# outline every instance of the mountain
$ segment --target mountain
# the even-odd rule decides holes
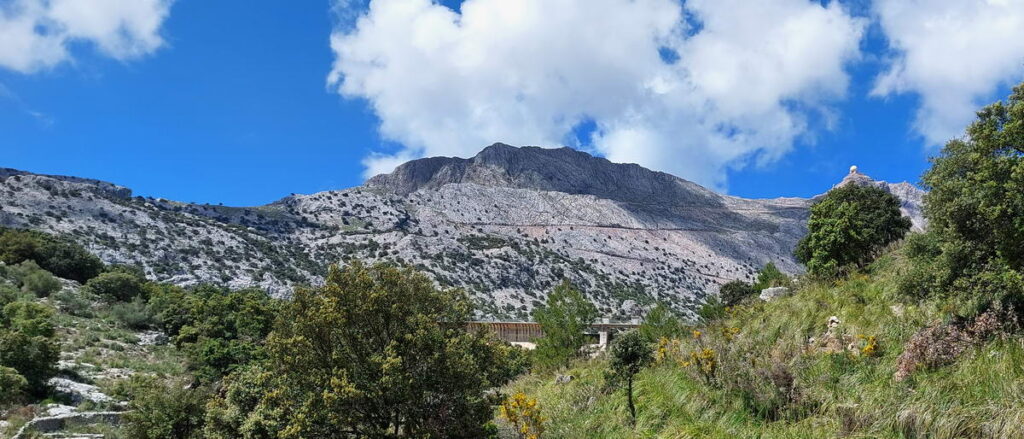
[[[567,148],[550,149],[493,144],[470,159],[439,157],[409,161],[391,173],[372,177],[363,186],[308,195],[293,195],[261,207],[228,207],[132,196],[131,189],[101,181],[0,169],[0,226],[35,229],[70,236],[108,262],[141,265],[150,278],[185,285],[216,281],[234,287],[259,286],[276,295],[288,295],[294,285],[321,280],[327,264],[352,260],[393,261],[416,266],[442,285],[462,287],[474,296],[480,318],[525,318],[553,286],[566,277],[584,289],[606,317],[627,318],[656,301],[664,301],[680,311],[689,312],[719,285],[733,279],[749,279],[759,267],[771,261],[787,272],[801,271],[791,255],[797,241],[804,233],[811,199],[791,198],[752,200],[718,194],[684,179],[631,164],[619,164]],[[880,184],[902,198],[906,212],[919,218],[921,191],[911,185],[876,182],[860,174],[849,178],[861,184]]]

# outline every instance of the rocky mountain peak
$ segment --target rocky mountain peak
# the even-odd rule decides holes
[[[577,195],[591,195],[601,198],[623,202],[645,204],[661,203],[686,204],[705,202],[717,202],[721,196],[689,181],[662,172],[652,171],[635,164],[620,164],[566,147],[554,149],[535,147],[516,147],[496,142],[471,158],[437,157],[414,160],[401,165],[391,173],[376,176],[367,181],[366,186],[381,188],[403,195],[423,189],[436,189],[447,184],[467,183],[485,186],[551,191]]]

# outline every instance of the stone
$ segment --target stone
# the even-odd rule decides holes
[[[168,336],[161,331],[147,331],[137,334],[138,341],[138,345],[142,346],[151,345],[163,345],[168,343]]]
[[[759,298],[764,301],[768,302],[778,298],[787,296],[791,294],[791,290],[787,287],[774,287],[763,289],[760,293]]]
[[[75,411],[75,407],[61,404],[47,404],[44,408],[44,416],[57,416],[72,413]]]
[[[565,384],[570,382],[574,379],[574,375],[557,375],[555,379],[555,384]]]
[[[70,379],[59,377],[49,379],[48,384],[53,387],[56,393],[62,394],[68,396],[75,405],[83,403],[81,402],[90,401],[96,403],[103,403],[112,401],[112,398],[100,391],[98,387],[83,383],[76,382]]]

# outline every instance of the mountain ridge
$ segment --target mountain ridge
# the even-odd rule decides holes
[[[605,315],[626,318],[659,300],[683,312],[688,312],[727,280],[750,278],[758,267],[771,261],[787,272],[800,272],[791,250],[805,232],[810,198],[746,199],[718,194],[684,179],[631,164],[619,164],[568,148],[550,149],[493,144],[472,158],[430,158],[410,161],[355,188],[286,197],[261,207],[235,207],[185,203],[159,198],[133,197],[129,188],[97,180],[36,174],[0,168],[0,225],[69,235],[108,262],[141,265],[150,278],[185,285],[216,281],[234,287],[259,286],[278,296],[288,295],[294,285],[322,280],[325,265],[355,259],[396,262],[418,267],[442,285],[465,288],[475,299],[480,318],[526,318],[556,283],[566,277],[582,287]],[[902,190],[904,206],[919,212],[920,189],[877,182],[892,192]]]

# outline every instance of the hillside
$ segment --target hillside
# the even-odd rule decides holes
[[[556,383],[551,374],[525,375],[505,389],[510,395],[518,391],[537,399],[542,414],[548,418],[546,438],[616,437],[705,438],[1014,438],[1024,436],[1024,395],[1019,384],[1024,380],[1024,348],[1019,337],[998,329],[984,341],[971,338],[979,323],[1013,332],[1014,322],[980,319],[954,337],[941,337],[944,322],[949,322],[951,301],[943,297],[917,302],[899,294],[896,281],[907,263],[899,251],[884,256],[865,272],[835,283],[811,283],[802,286],[791,296],[766,303],[758,300],[733,308],[725,318],[695,327],[677,342],[660,343],[659,362],[638,375],[636,387],[638,420],[635,430],[629,425],[624,393],[605,388],[606,357],[581,361],[557,373],[575,377],[569,383]],[[915,334],[926,334],[927,352],[943,360],[930,368],[919,364],[912,374],[901,377],[907,364],[934,359],[909,357],[900,361]],[[689,354],[709,349],[712,363],[696,361]]]
[[[33,229],[72,237],[108,263],[141,265],[150,279],[186,286],[207,282],[222,283],[235,288],[256,286],[285,297],[297,283],[320,282],[327,264],[352,260],[390,260],[416,266],[442,285],[464,287],[474,296],[480,318],[525,318],[554,284],[567,277],[582,287],[605,315],[617,318],[637,317],[641,307],[663,299],[682,312],[692,312],[694,306],[728,280],[749,278],[756,269],[771,261],[790,274],[802,270],[791,255],[797,240],[804,234],[810,199],[790,198],[755,200],[721,195],[686,180],[630,164],[617,164],[566,148],[547,149],[494,144],[470,159],[435,157],[407,162],[390,174],[373,177],[363,186],[308,195],[291,195],[269,205],[254,207],[230,207],[133,196],[129,188],[101,181],[0,169],[0,226]],[[859,183],[879,184],[903,198],[905,211],[919,224],[921,191],[909,184],[889,185],[858,174]]]

